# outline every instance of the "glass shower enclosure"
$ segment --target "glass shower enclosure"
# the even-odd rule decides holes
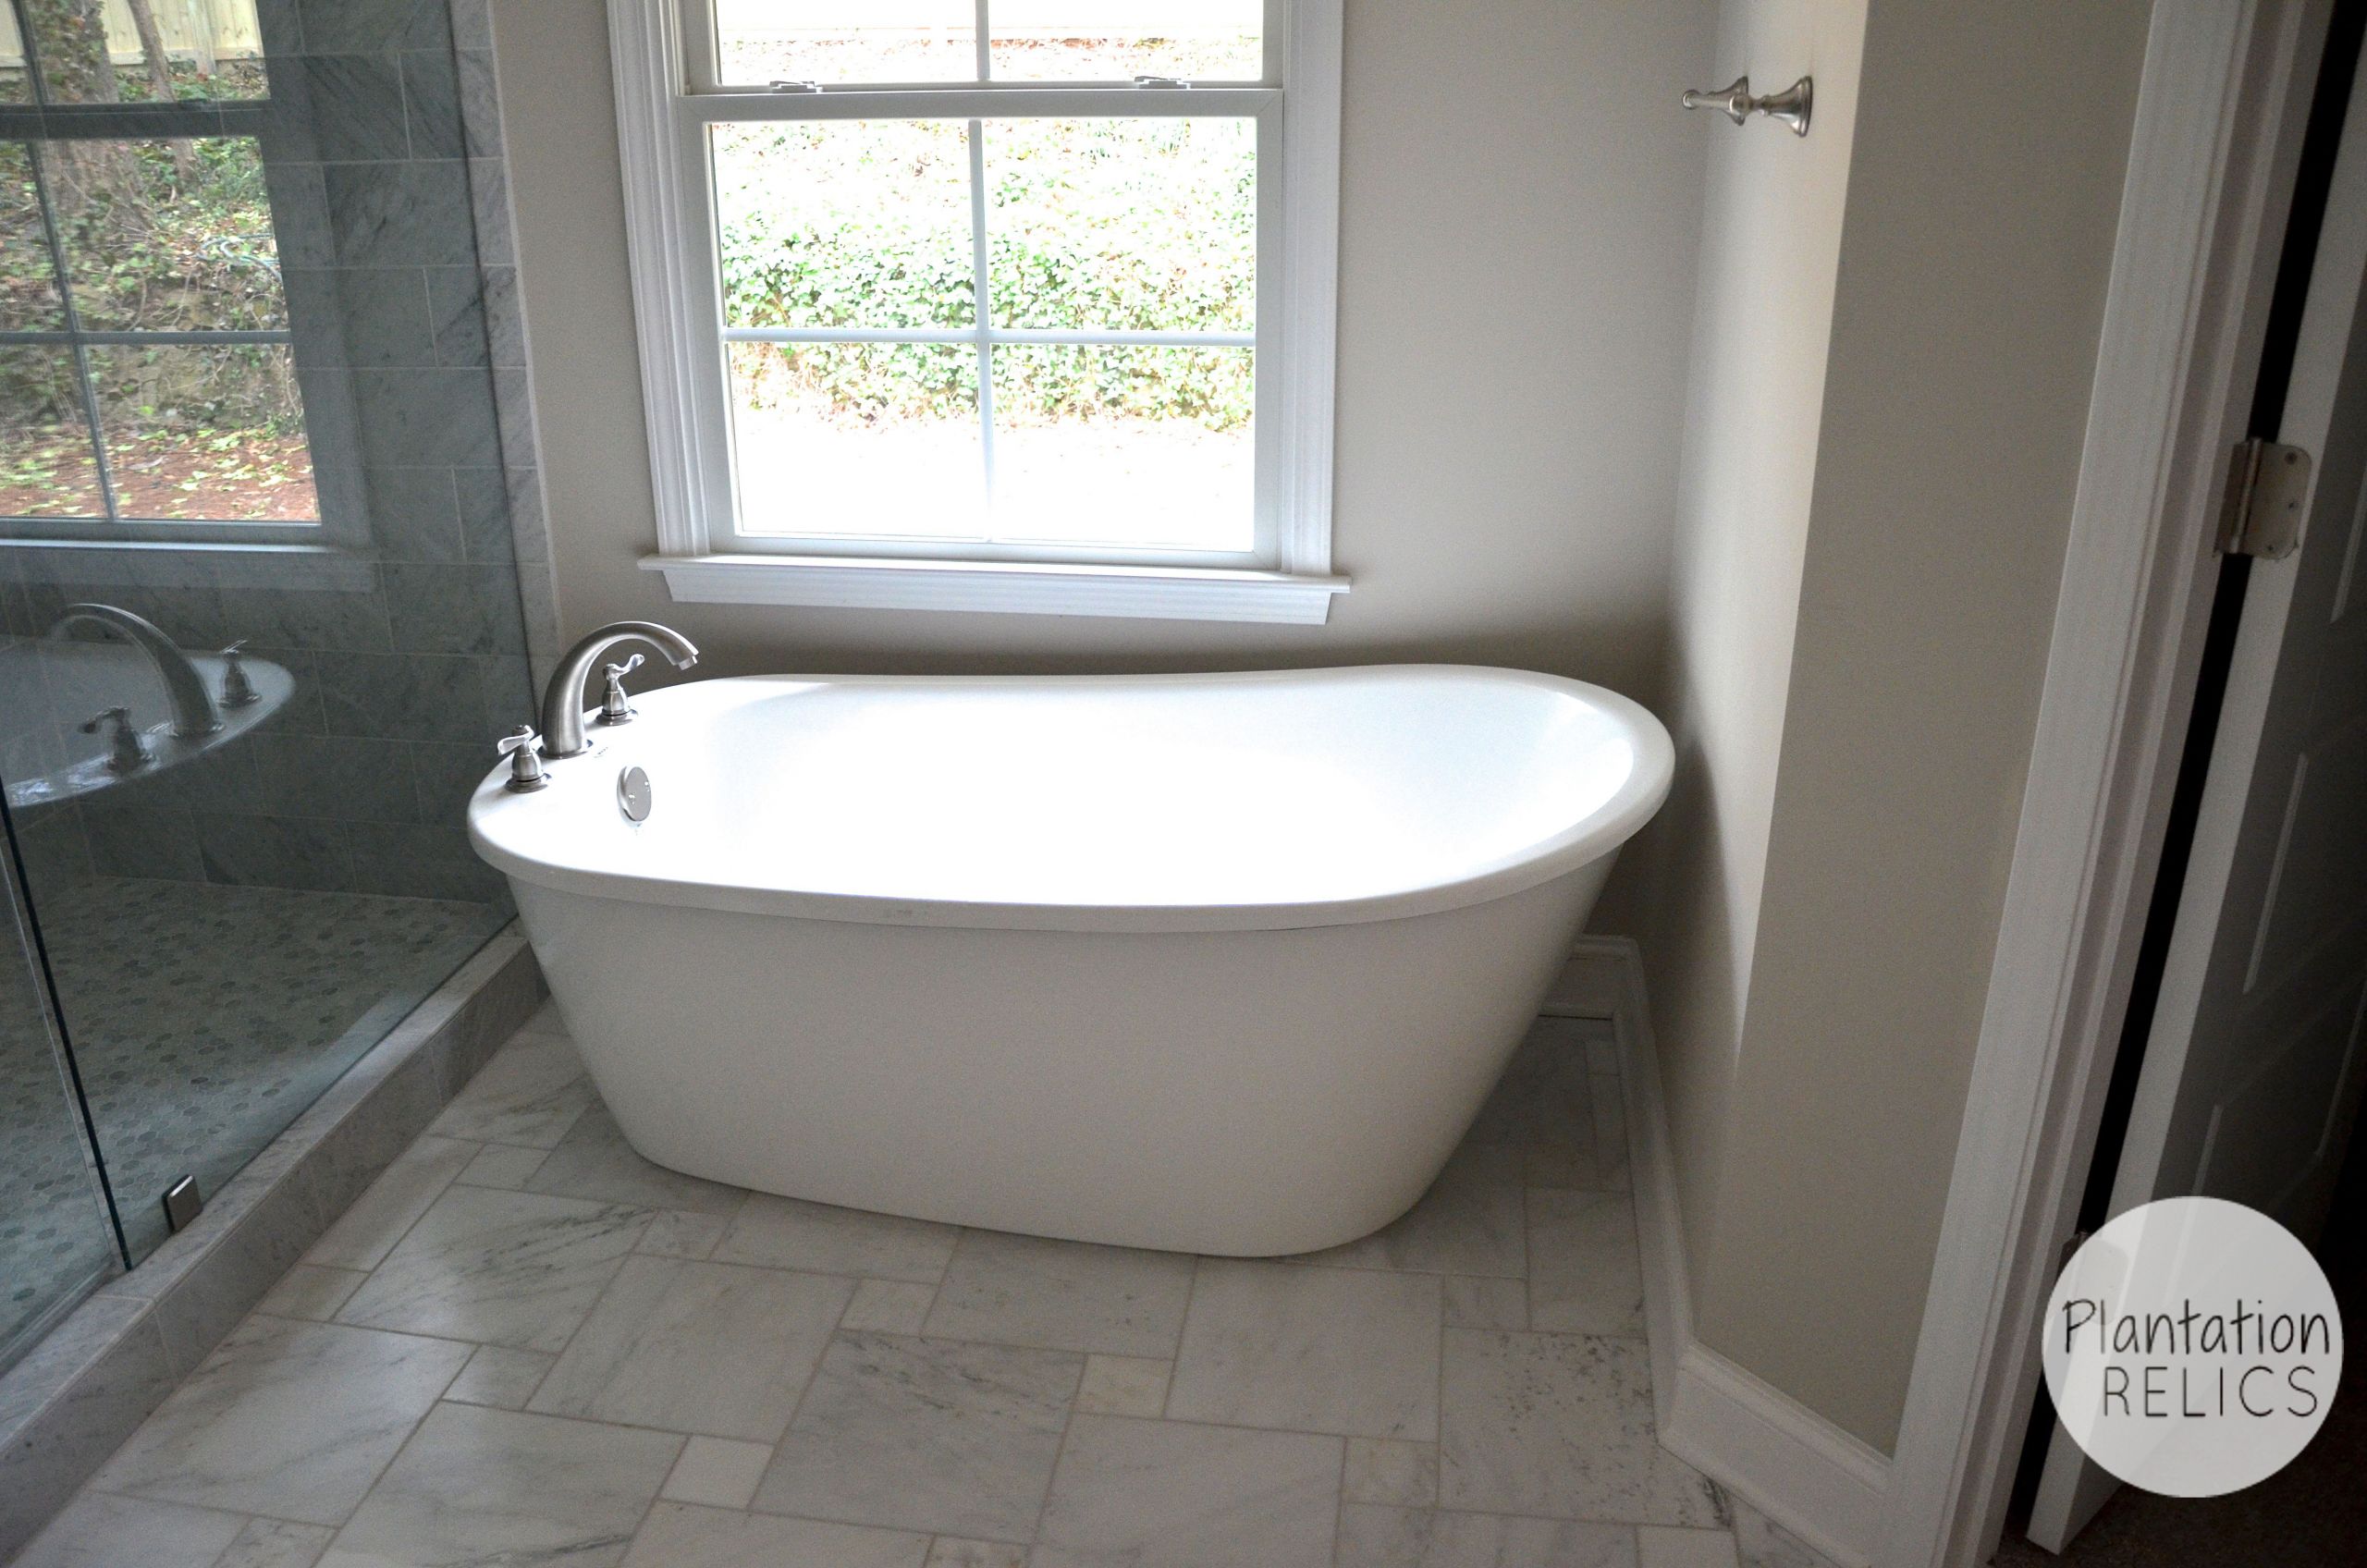
[[[462,808],[499,735],[531,711],[496,375],[519,364],[509,272],[479,255],[475,205],[500,190],[489,57],[444,0],[0,0],[0,1366],[97,1283],[141,1260],[510,917],[503,887],[467,850]]]

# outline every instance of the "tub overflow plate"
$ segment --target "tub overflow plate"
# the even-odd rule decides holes
[[[634,823],[644,822],[652,810],[652,788],[649,776],[640,766],[626,766],[618,776],[617,790],[619,807],[626,818]]]

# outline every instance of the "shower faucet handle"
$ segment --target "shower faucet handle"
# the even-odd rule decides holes
[[[636,711],[631,704],[622,683],[623,678],[640,668],[644,661],[643,654],[635,653],[621,664],[609,663],[603,667],[605,685],[602,705],[595,722],[601,725],[611,726],[631,722],[636,716]]]
[[[244,669],[243,662],[246,639],[240,639],[221,649],[220,655],[225,666],[222,680],[221,704],[226,707],[250,706],[262,699]]]
[[[79,727],[82,733],[96,735],[104,729],[108,730],[110,752],[107,766],[109,771],[118,776],[128,775],[147,766],[153,760],[140,729],[130,722],[129,707],[117,705],[103,709]]]
[[[511,776],[504,788],[510,792],[530,792],[546,788],[549,780],[542,766],[538,747],[540,737],[531,725],[521,725],[513,732],[497,741],[497,753],[510,759]]]

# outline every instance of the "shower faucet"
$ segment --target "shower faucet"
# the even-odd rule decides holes
[[[587,678],[605,654],[619,643],[637,640],[653,645],[679,669],[693,668],[699,656],[696,647],[679,632],[653,621],[620,621],[599,628],[577,643],[561,659],[543,699],[542,755],[554,759],[577,755],[588,750],[583,700]]]
[[[94,603],[68,604],[49,630],[52,636],[80,621],[110,627],[136,645],[147,657],[165,688],[173,717],[172,734],[184,739],[214,733],[224,728],[219,710],[193,663],[155,624],[138,615],[113,606]]]

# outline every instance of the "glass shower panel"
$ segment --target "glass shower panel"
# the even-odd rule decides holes
[[[19,901],[9,838],[0,823],[0,1367],[4,1367],[94,1283],[120,1268],[117,1240],[76,1096],[54,1030],[54,1022]],[[0,727],[24,709],[8,702],[6,681],[16,666],[12,649],[0,638]],[[0,755],[13,752],[16,737],[0,733]]]
[[[0,105],[0,548],[18,586],[0,594],[0,625],[22,670],[14,720],[30,739],[0,760],[24,850],[28,900],[131,1261],[168,1233],[161,1195],[186,1175],[209,1197],[511,916],[504,885],[467,848],[462,811],[498,736],[532,712],[495,374],[514,361],[504,277],[479,265],[460,61],[442,4],[366,0],[300,7],[191,6],[161,63],[110,32],[111,80],[85,37],[70,59],[46,48],[80,0],[0,0],[29,24],[44,69],[16,80],[76,113],[44,116]]]

